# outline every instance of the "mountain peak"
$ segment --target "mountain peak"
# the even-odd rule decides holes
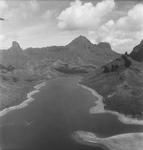
[[[13,40],[12,45],[10,49],[16,51],[21,51],[22,49],[17,41],[14,41]]]
[[[78,42],[76,41],[83,42],[87,42],[92,43],[84,36],[81,35],[79,36],[72,41],[73,42]]]
[[[67,45],[69,46],[71,46],[74,47],[72,46],[77,47],[85,47],[83,48],[88,47],[89,47],[93,45],[87,38],[81,35],[79,36],[73,40],[72,41],[72,42]]]
[[[79,36],[75,39],[82,40],[88,40],[85,36],[81,35]]]

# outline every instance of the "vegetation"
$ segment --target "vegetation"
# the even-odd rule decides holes
[[[142,83],[143,73],[142,74],[141,69],[140,65],[131,60],[127,53],[126,54],[121,56],[120,58],[116,59],[109,63],[103,66],[102,65],[101,71],[95,72],[91,73],[93,74],[88,75],[83,79],[82,83],[87,86],[94,89],[104,97],[105,99],[104,98],[105,109],[111,110],[128,115],[129,115],[135,118],[142,118],[143,106],[143,100],[142,102],[143,96],[142,92],[143,88],[143,81]]]
[[[117,96],[109,99],[107,99],[103,102],[105,103],[105,108],[108,109],[116,111],[120,113],[122,113],[126,115],[132,115],[134,117],[141,116],[143,111],[143,103],[140,99],[132,98],[128,99],[130,98],[124,99],[123,97]]]
[[[0,65],[0,69],[2,73],[11,72],[15,70],[15,67],[11,65],[5,66],[1,64]]]
[[[112,62],[108,64],[103,66],[102,69],[103,67],[103,73],[115,72],[120,69],[123,68],[127,68],[131,66],[131,64],[132,64],[127,55],[127,53],[124,54],[126,55],[122,55],[121,58],[116,59]]]
[[[131,66],[132,63],[131,62],[126,55],[122,55],[123,60],[124,58],[125,63],[125,67],[127,67],[127,68]]]

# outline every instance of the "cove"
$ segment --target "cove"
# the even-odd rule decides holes
[[[100,137],[107,137],[113,135],[124,133],[137,132],[143,131],[143,126],[137,125],[130,125],[124,124],[119,121],[115,115],[103,113],[104,114],[90,114],[89,111],[95,104],[96,97],[92,95],[89,91],[79,86],[78,85],[79,77],[64,77],[48,81],[45,87],[41,88],[39,93],[35,94],[33,97],[35,100],[30,103],[27,107],[18,110],[14,110],[5,115],[0,118],[0,148],[3,150],[102,150],[102,148],[83,145],[77,142],[72,138],[72,134],[76,131],[80,130],[87,131],[95,133]]]

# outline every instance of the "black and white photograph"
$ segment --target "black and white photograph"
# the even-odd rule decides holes
[[[0,150],[143,150],[143,0],[0,0]]]

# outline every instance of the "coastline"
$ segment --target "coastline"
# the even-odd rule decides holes
[[[103,113],[107,113],[115,115],[118,117],[118,120],[125,124],[132,124],[139,125],[143,125],[143,120],[140,120],[132,118],[128,116],[126,116],[123,114],[121,114],[115,111],[106,110],[104,109],[103,96],[101,96],[98,92],[93,89],[86,86],[82,84],[78,84],[79,86],[91,92],[97,99],[95,102],[96,106],[94,106],[91,108],[90,109],[90,113],[92,114]]]
[[[80,131],[76,131],[74,134],[73,138],[79,143],[91,146],[95,146],[96,147],[98,146],[104,149],[105,150],[142,150],[143,146],[143,132],[139,133],[138,132],[134,133],[127,133],[119,134],[112,136],[104,138],[101,138],[99,137],[95,134],[91,132]],[[95,102],[96,106],[95,106],[90,109],[90,113],[92,114],[103,113],[109,113],[117,116],[119,121],[120,121],[125,124],[134,124],[143,125],[143,121],[141,121],[130,118],[127,117],[122,114],[120,114],[117,112],[109,111],[104,109],[103,97],[94,90],[90,88],[80,84],[77,84],[83,88],[87,89],[89,91],[96,97],[96,101]]]
[[[100,138],[94,134],[89,132],[81,131],[77,131],[74,136],[74,139],[78,142],[82,144],[91,145],[96,147],[97,145],[105,150],[142,150],[143,144],[143,133],[133,133],[121,134],[105,138]]]
[[[95,147],[99,147],[103,149],[104,150],[110,150],[108,147],[103,144],[99,143],[92,143],[87,141],[83,138],[82,137],[79,133],[80,132],[84,132],[82,131],[78,131],[74,133],[73,132],[72,138],[77,142],[81,144],[90,146]]]
[[[1,117],[14,110],[16,110],[24,108],[30,104],[28,103],[30,103],[35,100],[34,99],[32,96],[39,92],[42,87],[46,85],[46,81],[45,83],[44,81],[32,87],[32,91],[28,92],[26,96],[26,99],[25,99],[19,104],[13,106],[7,107],[9,108],[4,108],[4,109],[0,111],[0,117]]]

